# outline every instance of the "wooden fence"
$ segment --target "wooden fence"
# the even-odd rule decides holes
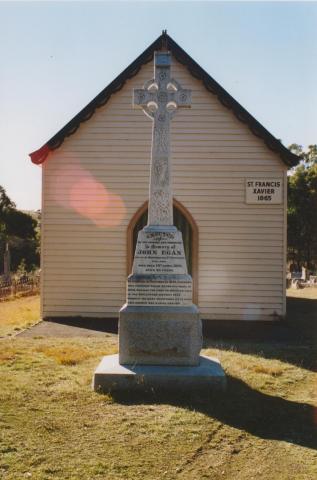
[[[0,301],[7,299],[11,297],[20,296],[25,296],[34,294],[39,293],[40,287],[40,276],[38,275],[36,276],[24,276],[16,280],[14,279],[6,281],[0,281]]]

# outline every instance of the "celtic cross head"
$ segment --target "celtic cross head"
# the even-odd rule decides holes
[[[166,117],[171,118],[176,112],[178,108],[189,108],[191,105],[191,91],[187,89],[183,89],[179,83],[170,77],[171,56],[169,52],[156,52],[155,57],[154,78],[144,83],[143,89],[134,89],[134,97],[133,102],[134,106],[142,108],[145,114],[154,119],[161,120]]]

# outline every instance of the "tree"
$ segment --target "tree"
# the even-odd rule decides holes
[[[296,167],[288,178],[288,254],[289,258],[295,265],[298,270],[302,265],[314,271],[317,267],[317,145],[310,145],[305,153],[300,145],[293,144],[289,148],[301,157],[303,161]]]
[[[6,223],[6,231],[9,236],[16,236],[25,239],[29,239],[34,238],[36,231],[37,223],[35,219],[30,215],[23,212],[15,209],[10,209],[4,216]]]
[[[317,163],[317,146],[316,144],[312,145],[309,145],[308,148],[307,152],[305,152],[302,145],[299,145],[294,143],[289,146],[290,150],[301,158],[304,164],[308,166],[312,165]]]
[[[37,230],[37,221],[30,215],[18,210],[14,204],[7,195],[4,188],[0,186],[0,258],[2,260],[6,246],[8,243],[11,255],[11,267],[12,271],[16,271],[20,263],[24,260],[27,271],[30,271],[39,265],[39,236]],[[3,270],[3,265],[1,260],[0,265],[0,274]]]
[[[2,214],[9,209],[13,209],[16,207],[15,205],[10,199],[7,195],[4,188],[1,185],[0,188],[0,222],[2,218]]]

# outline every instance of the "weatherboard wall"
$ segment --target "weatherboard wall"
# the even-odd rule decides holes
[[[207,319],[268,320],[277,318],[285,313],[285,263],[286,219],[285,215],[286,191],[282,205],[246,205],[245,200],[245,178],[281,178],[286,181],[286,167],[276,155],[210,93],[182,66],[174,62],[173,75],[184,87],[192,89],[192,109],[179,111],[172,121],[171,140],[174,196],[191,213],[197,224],[199,232],[198,261],[198,304],[202,317]],[[141,87],[153,74],[153,67],[150,62],[85,123],[55,151],[51,153],[43,165],[42,282],[42,317],[78,316],[103,317],[116,317],[125,300],[127,252],[127,228],[131,218],[148,197],[150,151],[151,147],[151,121],[139,110],[132,108],[132,89]]]

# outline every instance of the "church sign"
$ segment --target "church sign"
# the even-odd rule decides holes
[[[282,178],[255,178],[251,179],[246,179],[246,204],[281,204],[283,200],[282,197],[282,188],[283,182]]]

